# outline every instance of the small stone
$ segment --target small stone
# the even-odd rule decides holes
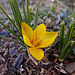
[[[15,51],[13,50],[9,50],[9,52],[10,56],[11,56],[15,55]]]
[[[16,59],[13,64],[13,68],[14,66],[17,70],[19,68],[23,60],[23,53],[19,54],[19,55]]]

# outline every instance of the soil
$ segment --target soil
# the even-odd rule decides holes
[[[3,46],[1,47],[0,48],[0,75],[75,75],[75,70],[73,65],[75,65],[75,56],[73,52],[62,62],[58,62],[60,61],[58,59],[60,54],[59,47],[59,41],[58,41],[59,33],[58,35],[56,39],[56,40],[53,45],[47,48],[45,48],[43,49],[45,54],[43,59],[41,61],[37,61],[31,56],[33,58],[30,58],[28,52],[20,45],[11,41],[1,38],[0,39],[0,46]],[[66,5],[62,0],[58,0],[60,4],[58,4],[56,12],[58,13],[54,14],[49,14],[52,16],[48,17],[47,15],[43,17],[45,18],[46,18],[46,19],[45,23],[48,31],[52,31],[50,30],[57,31],[58,33],[60,32],[60,22],[64,20],[62,18],[61,20],[59,16],[57,21],[57,17],[60,11],[61,11],[61,7],[63,10],[64,8],[71,9],[75,7],[73,6],[72,8],[71,6],[73,5],[72,0],[71,1],[69,0],[69,4]],[[0,0],[0,4],[11,18],[12,18],[12,14],[10,6],[8,0]],[[0,35],[7,36],[5,37],[16,39],[14,40],[18,40],[10,33],[1,25],[0,26]],[[0,18],[1,22],[5,23],[9,28],[10,26],[10,25],[9,21],[4,14],[0,11]],[[52,3],[56,5],[56,3],[52,1],[55,1],[53,0],[46,0],[48,1],[44,0],[41,0],[40,4],[44,3],[44,8],[50,7],[51,6],[50,4]],[[33,6],[35,3],[37,7],[37,2],[39,1],[35,0],[30,0],[30,5],[34,8]],[[17,0],[20,7],[20,10],[22,10],[22,6],[21,5],[20,0]],[[69,24],[68,22],[65,28],[65,34],[68,28],[68,24]],[[40,19],[39,17],[38,24],[40,24]],[[40,11],[42,11],[42,8],[40,8]],[[18,34],[16,30],[15,32],[17,34]],[[70,11],[69,11],[70,13],[72,12]],[[34,59],[34,61],[31,60]],[[66,7],[63,6],[65,5]],[[41,21],[42,23],[42,18]],[[70,6],[71,8],[69,8]],[[36,64],[37,62],[37,66]],[[69,66],[70,64],[70,68]],[[48,10],[49,12],[49,9]],[[22,11],[21,12],[22,14]],[[71,20],[70,21],[71,23]],[[4,32],[6,33],[3,33]]]

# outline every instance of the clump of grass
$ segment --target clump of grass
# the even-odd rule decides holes
[[[72,24],[71,22],[68,30],[68,31],[66,35],[64,35],[64,28],[65,26],[63,22],[61,25],[60,36],[59,40],[60,38],[59,42],[59,46],[60,52],[59,61],[63,61],[69,54],[71,54],[72,51],[75,46],[75,41],[72,40],[72,39],[74,35],[73,28],[74,30],[75,20]]]

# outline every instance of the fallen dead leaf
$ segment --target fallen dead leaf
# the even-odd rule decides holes
[[[54,66],[55,68],[56,69],[62,73],[64,74],[68,74],[67,73],[63,66],[57,65]]]
[[[66,65],[66,69],[68,73],[71,73],[75,71],[75,62],[71,63],[70,63]]]

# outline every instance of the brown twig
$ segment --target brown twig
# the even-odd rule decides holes
[[[29,48],[27,47],[28,52],[29,60],[31,59],[34,63],[36,65],[38,65],[38,61],[37,63],[36,59],[34,59],[31,55],[29,51]]]

